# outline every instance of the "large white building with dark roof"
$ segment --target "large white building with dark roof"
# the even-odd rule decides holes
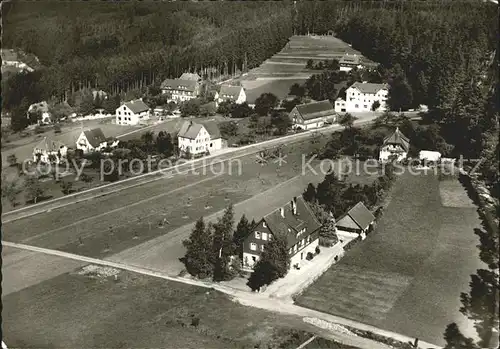
[[[200,88],[200,83],[196,80],[190,76],[182,75],[186,78],[174,79],[166,79],[162,82],[161,87],[162,93],[171,95],[169,100],[177,103],[187,101],[198,97]]]
[[[201,124],[195,123],[191,121],[186,121],[182,126],[178,134],[178,143],[179,151],[193,155],[204,154],[208,152],[210,153],[222,148],[222,138],[218,126],[213,122],[208,122]]]
[[[116,109],[116,123],[119,125],[138,125],[142,121],[149,120],[150,116],[150,107],[146,104],[140,99],[136,99],[125,103]]]
[[[376,101],[380,105],[374,110],[379,111],[385,111],[387,106],[386,105],[388,93],[388,84],[368,83],[364,83],[356,82],[346,90],[346,100],[339,98],[335,101],[335,112],[363,112],[372,111]]]

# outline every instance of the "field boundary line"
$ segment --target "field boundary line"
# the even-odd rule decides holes
[[[241,151],[244,153],[224,159],[219,159],[217,163],[228,161],[252,154],[258,151],[263,147],[267,147],[277,145],[286,141],[291,140],[294,142],[300,142],[309,135],[315,132],[325,133],[338,131],[342,127],[336,124],[320,129],[310,130],[299,133],[273,139],[258,143],[232,149],[226,153],[220,154],[214,154],[201,158],[192,160],[185,163],[162,169],[143,174],[93,188],[83,191],[67,195],[62,197],[40,202],[36,204],[27,206],[14,210],[2,214],[3,222],[6,223],[15,220],[25,218],[24,216],[8,220],[8,216],[52,203],[65,200],[69,198],[80,196],[96,191],[102,190],[112,186],[119,186],[128,182],[161,173],[163,171],[172,171],[182,166],[188,166],[214,158]],[[31,214],[26,217],[47,211],[47,208]],[[373,120],[363,120],[357,124],[364,124]],[[118,188],[118,191],[128,188],[129,187]],[[65,206],[76,202],[64,203]],[[203,167],[203,164],[196,167],[195,169]],[[103,192],[96,196],[105,195]]]
[[[89,221],[105,216],[109,214],[115,213],[128,208],[133,207],[146,202],[154,200],[173,193],[210,180],[215,179],[223,175],[222,173],[216,175],[212,177],[205,178],[199,181],[190,183],[182,187],[177,188],[170,191],[159,194],[137,201],[133,203],[122,206],[100,214],[85,218],[81,220],[71,223],[71,224],[38,234],[22,240],[24,242],[28,242],[43,236],[45,236],[57,231],[71,227]]]
[[[316,317],[331,322],[373,332],[394,339],[405,342],[414,339],[407,336],[378,328],[352,320],[292,304],[283,303],[277,300],[272,300],[262,294],[242,291],[208,281],[207,282],[179,277],[169,276],[161,272],[131,265],[78,255],[66,252],[6,241],[1,240],[2,245],[6,246],[65,258],[98,265],[105,266],[172,281],[201,287],[218,291],[229,296],[242,305],[263,309],[273,312],[286,313],[298,316],[307,316]],[[442,348],[436,345],[427,343],[421,341],[419,346],[438,348]],[[367,338],[359,337],[359,339],[364,341],[368,344],[373,343],[382,344]],[[279,310],[275,307],[277,302],[283,306],[278,306]],[[334,331],[328,331],[333,335],[338,334]],[[272,301],[268,305],[266,301]],[[365,348],[370,348],[373,346],[368,346]]]
[[[302,349],[310,343],[315,339],[316,339],[316,335],[313,335],[313,336],[303,343],[296,348],[297,349]]]

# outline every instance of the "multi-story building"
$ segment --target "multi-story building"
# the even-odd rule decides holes
[[[150,107],[141,100],[143,99],[138,99],[123,103],[120,107],[116,109],[116,123],[119,125],[136,125],[143,121],[149,120],[150,116]]]
[[[161,85],[161,89],[163,94],[170,94],[170,98],[169,100],[177,103],[187,101],[198,97],[200,88],[199,82],[192,79],[165,79]]]
[[[265,249],[267,244],[276,236],[281,235],[286,237],[288,251],[291,262],[291,266],[295,266],[305,259],[309,252],[315,255],[315,250],[319,243],[319,229],[321,225],[317,220],[314,214],[303,198],[300,196],[294,198],[290,203],[270,213],[262,218],[253,228],[249,236],[247,236],[243,243],[243,267],[246,269],[252,269],[255,264],[259,259],[261,254]]]
[[[191,121],[186,121],[182,126],[178,134],[178,143],[179,151],[193,155],[197,155],[204,154],[208,152],[210,153],[214,151],[222,148],[222,140],[219,128],[215,123],[209,122],[202,124],[198,124]]]
[[[364,83],[356,82],[346,90],[346,100],[339,98],[335,101],[335,112],[365,112],[374,110],[377,111],[382,111],[386,110],[386,104],[388,92],[388,84]],[[375,103],[378,102],[378,107]]]

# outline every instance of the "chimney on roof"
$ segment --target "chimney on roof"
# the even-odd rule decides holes
[[[295,197],[294,196],[291,202],[291,206],[293,215],[297,215],[297,198]]]
[[[283,207],[281,207],[280,210],[280,214],[282,218],[285,218],[285,211]]]

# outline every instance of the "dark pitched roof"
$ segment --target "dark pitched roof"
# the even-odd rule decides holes
[[[191,121],[186,121],[182,126],[177,136],[184,138],[195,139],[199,133],[203,126],[209,134],[212,140],[216,139],[221,138],[220,131],[216,123],[211,122],[207,122],[203,124],[194,123]]]
[[[173,90],[179,90],[195,92],[198,82],[193,80],[177,79],[166,79],[162,82],[161,87],[162,89]]]
[[[357,88],[360,92],[368,94],[375,94],[379,91],[383,89],[387,89],[388,85],[387,84],[369,83],[364,83],[356,82],[350,87],[353,88]]]
[[[34,147],[34,151],[39,150],[50,152],[56,152],[61,148],[66,146],[62,142],[51,140],[46,137],[45,137]]]
[[[211,121],[208,121],[203,124],[206,130],[209,134],[212,140],[221,138],[221,134],[218,126],[215,122]]]
[[[304,120],[309,120],[321,117],[330,115],[335,114],[334,108],[330,101],[324,100],[325,101],[314,102],[306,104],[296,105],[297,110]]]
[[[397,127],[394,133],[384,139],[383,145],[392,144],[396,144],[401,146],[405,151],[409,151],[409,139],[400,132],[398,127]]]
[[[138,100],[133,100],[125,103],[126,106],[134,113],[140,113],[144,111],[146,111],[150,109],[148,105],[144,103],[141,99],[136,99]]]
[[[376,219],[373,215],[366,207],[362,202],[358,202],[355,206],[351,208],[348,212],[337,221],[336,226],[340,227],[355,228],[365,229]],[[357,226],[352,226],[354,222]]]
[[[86,135],[87,140],[93,147],[97,147],[102,143],[106,141],[106,137],[104,136],[103,132],[100,128],[97,128],[93,129],[84,131],[85,137]]]
[[[241,86],[221,85],[219,95],[220,98],[226,98],[237,99],[240,93],[240,91],[244,88]]]
[[[274,234],[280,234],[286,236],[288,248],[295,245],[298,240],[296,235],[301,229],[306,228],[306,233],[298,238],[301,239],[319,229],[321,225],[318,221],[310,208],[301,196],[299,196],[296,201],[297,209],[297,215],[293,214],[291,202],[287,204],[283,207],[284,211],[284,219],[281,215],[280,208],[270,213],[263,218],[271,232]]]

